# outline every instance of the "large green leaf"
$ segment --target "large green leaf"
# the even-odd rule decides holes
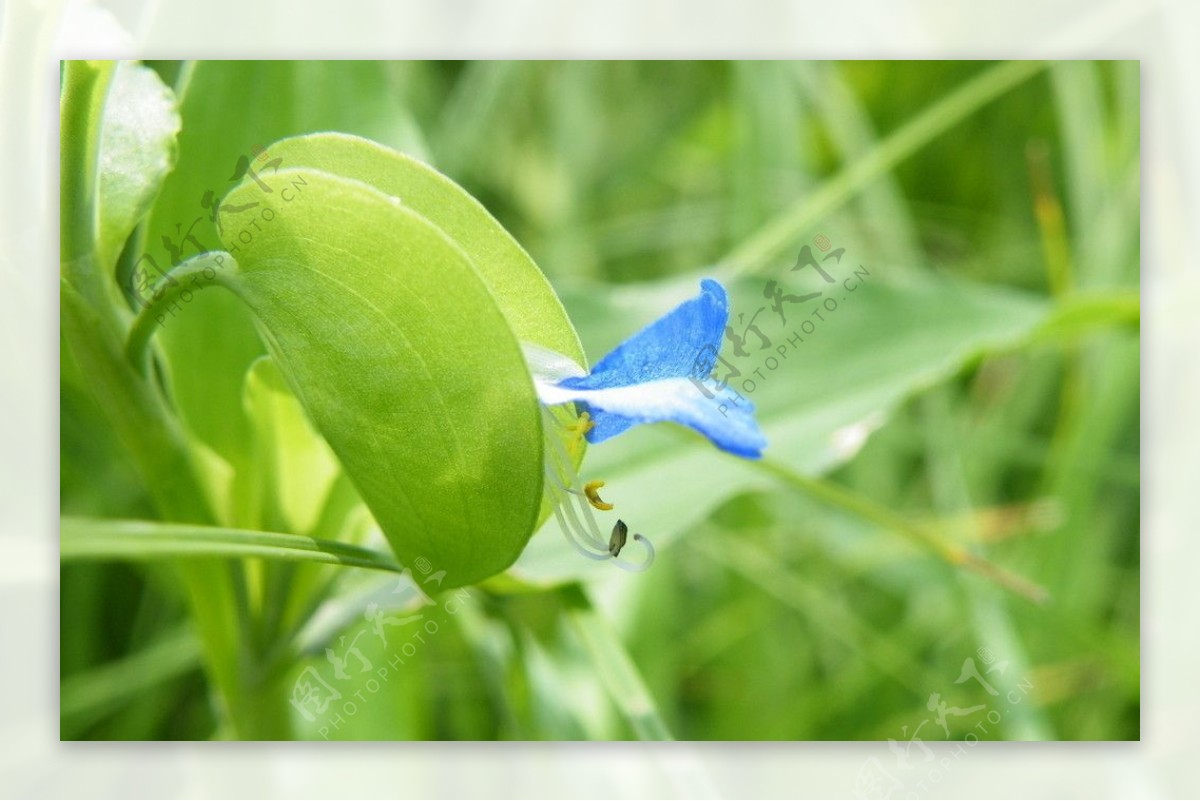
[[[99,155],[99,194],[100,200],[99,245],[100,264],[107,268],[113,265],[125,242],[137,224],[148,212],[166,177],[174,166],[177,155],[176,136],[180,129],[180,120],[174,95],[153,70],[133,62],[124,61],[117,64],[104,108]]]
[[[523,248],[473,196],[429,165],[367,139],[342,133],[322,133],[285,139],[270,146],[269,157],[290,168],[309,167],[370,184],[386,194],[400,198],[404,205],[431,220],[463,249],[487,285],[518,339],[565,354],[582,364],[588,364],[577,335],[548,281]],[[550,514],[550,507],[544,504],[538,522],[544,521]]]
[[[747,357],[734,356],[727,340],[720,354],[743,373],[730,384],[755,404],[769,444],[764,456],[806,476],[824,473],[853,456],[855,439],[866,436],[891,408],[912,393],[945,378],[981,352],[1018,342],[1035,330],[1050,308],[1044,301],[1010,291],[941,279],[894,287],[865,276],[854,282],[849,266],[839,274],[856,288],[827,293],[837,301],[837,309],[814,318],[815,304],[784,306],[787,325],[770,309],[757,319],[772,346],[764,348],[752,333],[746,338]],[[740,492],[777,486],[777,478],[753,463],[718,452],[699,437],[670,425],[643,426],[591,450],[584,466],[586,477],[606,480],[605,499],[617,507],[612,513],[661,546],[707,517],[719,504]],[[695,290],[699,275],[656,284],[611,288],[580,287],[562,296],[592,354],[603,352]],[[552,520],[532,540],[511,574],[539,584],[608,576],[611,566],[578,559]],[[750,317],[763,303],[764,279],[740,278],[729,285],[734,326],[740,311]],[[802,328],[804,320],[814,324],[811,335]],[[755,381],[751,392],[742,381]],[[718,364],[720,376],[729,371]]]
[[[567,355],[580,363],[586,363],[579,340],[559,300],[531,258],[478,201],[447,177],[421,162],[366,139],[343,134],[327,133],[285,139],[270,146],[270,157],[281,159],[284,167],[310,167],[370,184],[384,193],[399,198],[404,205],[433,222],[466,253],[490,289],[520,341],[535,343]]]
[[[394,147],[420,152],[423,146],[387,72],[401,66],[367,62],[205,61],[196,63],[182,96],[178,167],[168,178],[152,215],[146,237],[147,268],[164,270],[201,250],[219,248],[212,206],[235,185],[239,158],[253,159],[257,150],[280,138],[320,130],[342,130],[368,136]],[[190,432],[224,460],[237,481],[253,470],[254,431],[243,406],[243,379],[251,364],[265,352],[246,307],[225,292],[199,292],[168,319],[156,339],[163,350],[173,403]],[[218,508],[237,508],[214,488]],[[225,523],[247,526],[248,520],[228,518]]]
[[[402,561],[426,558],[446,575],[444,586],[458,586],[491,576],[513,562],[530,536],[541,504],[542,446],[539,408],[516,336],[470,258],[437,226],[396,199],[360,182],[312,169],[280,169],[261,184],[249,178],[225,198],[223,241],[238,261],[237,272],[221,279],[250,307],[262,325],[272,353],[294,393],[338,457]]]

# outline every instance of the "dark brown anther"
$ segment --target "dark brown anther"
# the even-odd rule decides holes
[[[618,520],[612,530],[608,550],[613,557],[617,557],[626,543],[628,530],[626,525],[622,520]]]

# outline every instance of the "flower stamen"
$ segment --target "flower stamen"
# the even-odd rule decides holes
[[[618,556],[626,541],[628,530],[626,524],[619,518],[617,522],[614,526],[610,538],[608,551],[614,558]]]
[[[590,415],[587,411],[583,411],[579,415],[576,421],[565,426],[566,430],[580,436],[586,435],[596,424],[590,419]]]
[[[617,558],[626,542],[628,528],[623,521],[618,521],[607,543],[602,538],[593,510],[606,511],[614,508],[599,497],[597,490],[605,485],[603,481],[590,481],[581,488],[574,467],[574,459],[568,452],[593,425],[586,412],[573,424],[563,424],[549,408],[543,407],[545,423],[544,427],[546,446],[545,483],[546,491],[556,519],[565,536],[574,549],[587,558],[599,561],[612,560],[615,565],[630,572],[640,572],[648,568],[653,561],[655,553],[652,544],[638,533],[633,538],[644,545],[648,556],[640,563],[633,563]],[[564,429],[571,434],[565,446],[561,435]]]
[[[609,511],[614,508],[613,504],[605,502],[599,497],[598,492],[599,488],[605,486],[605,482],[601,480],[588,481],[584,486],[583,491],[589,503],[596,509],[602,511]]]
[[[571,434],[571,436],[567,444],[567,451],[569,456],[572,460],[577,458],[581,444],[587,433],[595,427],[595,423],[590,418],[588,411],[582,411],[575,422],[568,424],[564,426],[565,430]]]

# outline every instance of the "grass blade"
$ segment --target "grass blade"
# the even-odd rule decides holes
[[[936,532],[893,512],[889,509],[831,482],[802,475],[784,465],[769,459],[762,459],[754,465],[775,476],[788,485],[818,499],[868,520],[885,529],[896,532],[933,553],[948,564],[966,569],[1034,603],[1045,603],[1050,597],[1044,588],[972,552],[959,544],[948,541]]]
[[[401,573],[404,568],[389,555],[352,545],[298,535],[150,521],[114,520],[98,520],[64,517],[61,528],[61,559],[66,560],[126,560],[141,561],[174,558],[235,558],[254,557],[283,561],[317,562]]]
[[[1035,61],[1004,62],[990,68],[933,104],[880,142],[871,150],[809,196],[798,201],[723,258],[719,264],[734,274],[753,272],[777,256],[811,225],[836,209],[864,187],[984,105],[1042,70],[1045,65]]]
[[[60,692],[60,713],[62,718],[94,720],[143,694],[148,688],[201,667],[201,650],[200,643],[191,628],[186,626],[161,636],[152,644],[140,651],[124,658],[77,675],[70,675],[62,681]]]
[[[562,590],[568,605],[567,617],[579,635],[587,652],[595,664],[597,674],[608,690],[613,701],[640,740],[674,740],[638,670],[611,624],[599,614],[578,584]]]

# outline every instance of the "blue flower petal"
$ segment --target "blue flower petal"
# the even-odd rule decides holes
[[[713,398],[700,381],[711,373],[729,317],[728,296],[718,282],[704,278],[699,296],[683,303],[618,346],[595,366],[591,374],[581,375],[583,369],[563,357],[533,346],[525,346],[540,399],[546,406],[572,402],[589,413],[594,425],[586,437],[591,443],[601,443],[641,423],[672,421],[695,429],[725,451],[749,458],[758,458],[767,442],[753,417],[754,406],[749,401]]]
[[[749,401],[729,402],[709,397],[688,378],[665,378],[636,385],[589,389],[567,387],[565,381],[554,387],[543,387],[540,391],[543,402],[551,405],[568,402],[584,403],[597,423],[589,433],[588,440],[597,444],[636,424],[665,421],[675,422],[689,427],[704,435],[721,449],[748,458],[759,458],[767,443],[753,416],[754,407]]]
[[[700,296],[684,302],[673,310],[629,338],[598,362],[588,376],[567,378],[559,385],[579,389],[601,389],[626,386],[669,378],[700,377],[707,376],[711,370],[712,356],[718,352],[729,315],[728,299],[725,289],[715,280],[702,279]]]
[[[592,444],[599,443],[623,433],[635,425],[638,421],[614,413],[610,413],[582,401],[577,401],[578,411],[588,413],[593,425],[585,436],[588,442]]]

